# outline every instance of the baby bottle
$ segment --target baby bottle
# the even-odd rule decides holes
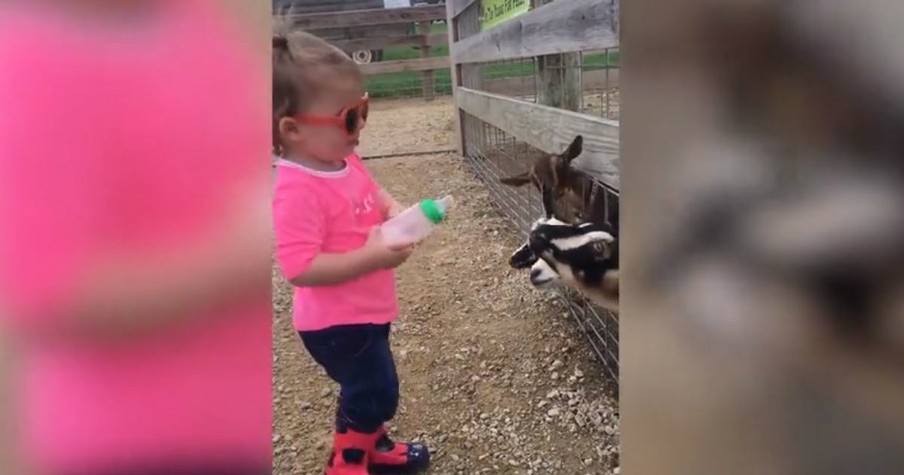
[[[381,232],[387,245],[391,247],[396,247],[419,242],[428,236],[435,226],[443,221],[453,201],[452,195],[438,200],[428,199],[423,200],[405,210],[395,217],[382,223]]]

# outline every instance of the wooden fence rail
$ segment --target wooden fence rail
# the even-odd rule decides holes
[[[384,61],[360,65],[360,68],[365,75],[369,75],[390,73],[408,71],[418,71],[431,72],[438,69],[444,69],[449,67],[449,57],[424,57],[405,60]]]
[[[377,36],[347,39],[331,40],[330,42],[346,51],[351,51],[363,49],[385,49],[402,46],[413,46],[418,47],[448,45],[447,33],[430,34]],[[440,67],[448,67],[450,61],[447,59],[445,64]]]
[[[443,4],[396,8],[305,13],[285,15],[297,27],[312,32],[347,52],[362,50],[380,50],[403,46],[416,47],[420,49],[421,58],[401,60],[378,61],[360,65],[362,72],[367,75],[407,72],[420,72],[422,77],[423,94],[426,99],[433,99],[435,92],[434,71],[450,68],[450,58],[431,56],[434,47],[448,44],[447,33],[432,33],[432,21],[446,20],[446,8]]]
[[[488,30],[466,38],[456,43],[452,57],[456,64],[505,60],[595,49],[611,48],[618,45],[618,39],[613,27],[613,11],[607,2],[599,0],[556,0]]]
[[[462,155],[467,150],[463,128],[464,114],[469,114],[547,153],[559,153],[578,133],[585,137],[584,151],[574,165],[605,184],[618,190],[618,122],[572,111],[577,108],[569,97],[581,91],[581,68],[560,59],[556,67],[568,69],[575,74],[543,74],[543,66],[552,63],[550,55],[603,50],[618,46],[618,0],[575,0],[535,1],[535,8],[524,14],[484,31],[480,31],[473,9],[479,7],[480,0],[447,0],[446,7],[453,81],[453,95],[456,102],[458,149]],[[499,88],[490,88],[471,66],[482,62],[538,57],[539,87],[537,105],[498,94],[476,90],[474,84],[501,92]],[[472,33],[462,38],[460,32],[465,30]]]
[[[496,94],[458,87],[456,103],[460,109],[475,117],[508,133],[518,139],[548,153],[558,153],[565,149],[577,134],[584,137],[583,153],[572,164],[617,190],[619,183],[618,165],[619,129],[617,122],[594,116],[523,101]]]
[[[429,6],[419,6],[400,8],[361,10],[334,12],[312,13],[296,15],[289,15],[290,19],[298,26],[307,30],[348,27],[409,23],[445,19],[445,5],[431,5]]]

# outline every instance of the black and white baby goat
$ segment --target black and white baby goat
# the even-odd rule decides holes
[[[588,222],[570,225],[555,218],[542,218],[533,223],[527,242],[511,255],[510,266],[516,269],[530,268],[530,279],[533,286],[539,289],[548,289],[563,283],[577,290],[599,305],[618,314],[619,288],[619,272],[618,241],[612,226]]]

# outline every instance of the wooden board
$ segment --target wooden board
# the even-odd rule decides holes
[[[273,6],[273,14],[279,14],[294,13],[301,14],[327,12],[334,12],[352,10],[359,10],[383,8],[384,4],[383,0],[277,0]]]
[[[449,7],[449,11],[448,15],[449,19],[457,17],[464,11],[479,0],[446,0],[446,3]]]
[[[536,103],[574,111],[580,110],[582,99],[581,57],[580,53],[565,53],[542,56],[536,57],[536,68],[537,90]],[[531,0],[534,9],[541,8],[554,0]]]
[[[305,14],[298,15],[294,14],[287,15],[296,26],[308,30],[343,27],[390,24],[397,23],[412,23],[424,21],[445,20],[445,5],[437,5],[420,6],[404,8],[360,10],[339,12],[332,12]]]
[[[421,34],[417,35],[406,35],[351,39],[345,40],[330,40],[330,43],[346,51],[351,51],[369,49],[371,50],[384,49],[401,46],[431,46],[444,45],[448,43],[448,37],[446,33],[436,33],[425,35]]]
[[[368,75],[403,72],[406,71],[425,71],[449,68],[451,63],[449,57],[445,56],[443,57],[431,57],[402,60],[386,61],[359,65],[363,74]]]
[[[500,129],[525,142],[547,153],[561,153],[576,135],[582,135],[584,140],[583,152],[572,165],[615,189],[619,189],[619,127],[618,122],[584,114],[521,101],[504,96],[458,87],[456,100],[457,106],[469,114]]]
[[[435,93],[435,78],[434,71],[431,69],[422,72],[422,96],[425,100],[430,101],[434,99]],[[432,22],[428,21],[418,23],[418,32],[424,35],[430,34],[432,27]],[[423,45],[420,50],[422,58],[426,59],[431,56],[431,47],[427,45]],[[451,64],[449,61],[447,64]]]
[[[328,41],[354,40],[359,39],[381,37],[392,37],[405,36],[411,34],[411,29],[409,24],[388,24],[384,25],[374,25],[350,27],[318,29],[310,33]]]
[[[469,37],[452,45],[452,57],[456,64],[494,61],[607,48],[618,46],[616,0],[557,0],[491,29]]]
[[[452,0],[446,0],[447,19],[447,26],[448,44],[450,45],[459,40],[459,24],[458,13],[454,12],[456,2]],[[454,144],[458,155],[462,156],[465,150],[464,145],[463,128],[462,124],[463,120],[461,109],[455,107],[453,111],[453,120],[455,137]],[[450,61],[450,75],[453,99],[454,101],[458,94],[458,89],[461,85],[461,66],[455,64]]]

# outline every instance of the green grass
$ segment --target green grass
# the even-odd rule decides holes
[[[400,72],[369,76],[367,82],[367,87],[371,97],[417,96],[421,94],[422,88],[422,72]],[[484,77],[491,79],[498,79],[531,76],[535,75],[535,66],[531,60],[520,61],[515,61],[488,65],[484,69]],[[618,67],[619,61],[619,51],[610,51],[607,53],[588,54],[583,56],[583,70],[590,70],[604,69],[608,67]],[[412,47],[398,47],[383,51],[383,61],[414,59],[422,57],[420,49]],[[436,93],[447,94],[451,92],[451,77],[448,69],[434,71]],[[449,50],[447,45],[432,47],[431,56],[449,56]],[[446,31],[446,25],[433,25],[433,32],[439,32]]]

